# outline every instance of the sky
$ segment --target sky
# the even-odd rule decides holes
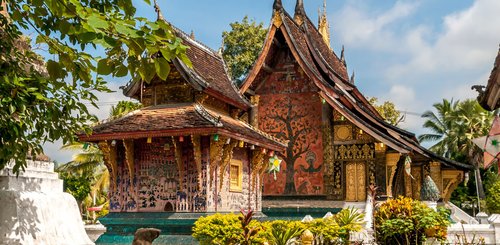
[[[493,67],[493,63],[499,49],[500,39],[500,0],[397,0],[327,0],[327,9],[330,26],[332,47],[338,55],[343,45],[349,73],[355,72],[355,84],[365,96],[376,97],[381,101],[392,101],[400,111],[408,112],[405,121],[398,125],[419,135],[426,132],[422,127],[423,121],[418,115],[428,110],[432,110],[432,105],[446,99],[460,100],[477,97],[477,93],[470,89],[472,85],[480,84],[485,85]],[[186,33],[194,32],[196,39],[216,50],[221,46],[221,32],[230,29],[229,23],[242,20],[245,15],[258,22],[262,22],[268,28],[271,18],[273,0],[157,0],[166,19]],[[109,85],[116,93],[98,95],[100,108],[90,108],[101,120],[106,118],[112,105],[125,98],[118,87],[125,85],[126,79],[111,79]],[[61,143],[45,144],[45,153],[53,159],[62,163],[69,161],[74,152],[60,151]],[[153,7],[140,0],[134,0],[138,15],[154,20],[156,16]],[[313,20],[317,20],[318,10],[323,4],[323,0],[304,0],[307,15]],[[294,12],[295,0],[283,0],[284,7],[290,14]]]

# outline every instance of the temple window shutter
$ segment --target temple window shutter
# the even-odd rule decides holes
[[[230,191],[234,191],[241,192],[242,190],[242,178],[243,180],[242,171],[242,162],[238,160],[231,160],[230,167],[230,173],[229,171],[230,179]]]

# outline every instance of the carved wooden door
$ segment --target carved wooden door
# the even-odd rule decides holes
[[[352,201],[356,202],[361,201],[366,201],[366,174],[365,163],[361,162],[354,162],[346,164],[346,201]]]

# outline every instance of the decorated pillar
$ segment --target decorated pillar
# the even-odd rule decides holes
[[[433,180],[442,194],[443,191],[443,183],[441,169],[441,163],[439,162],[430,162],[430,175]]]
[[[386,187],[387,185],[387,196],[392,197],[393,195],[392,191],[393,189],[392,185],[396,171],[398,161],[399,161],[401,154],[399,153],[387,153],[386,156],[386,166],[387,182]]]

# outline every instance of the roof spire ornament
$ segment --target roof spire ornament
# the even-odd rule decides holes
[[[297,25],[301,26],[304,21],[304,19],[306,15],[305,11],[304,6],[303,0],[297,0],[295,8],[295,12],[294,19],[297,24]]]
[[[347,67],[345,57],[345,52],[344,45],[342,45],[341,56],[341,62],[345,65],[343,66]]]
[[[283,13],[283,8],[282,1],[280,0],[275,0],[273,6],[273,15],[272,22],[275,27],[278,28],[282,25],[283,21],[281,15],[282,11]]]
[[[194,40],[195,39],[195,35],[194,30],[191,30],[190,37],[190,38]]]
[[[355,73],[353,69],[353,71],[350,79],[350,83],[353,84],[355,83]]]
[[[320,12],[322,11],[318,11],[318,30],[320,33],[324,41],[331,50],[330,35],[330,29],[328,20],[327,16],[326,5],[326,0],[324,0],[323,7],[323,13]]]
[[[155,11],[157,14],[157,20],[160,20],[165,21],[165,20],[162,13],[160,8],[157,2],[157,0],[154,0],[154,7]]]
[[[280,0],[275,0],[273,4],[273,9],[276,11],[281,11],[283,8],[282,1]]]

